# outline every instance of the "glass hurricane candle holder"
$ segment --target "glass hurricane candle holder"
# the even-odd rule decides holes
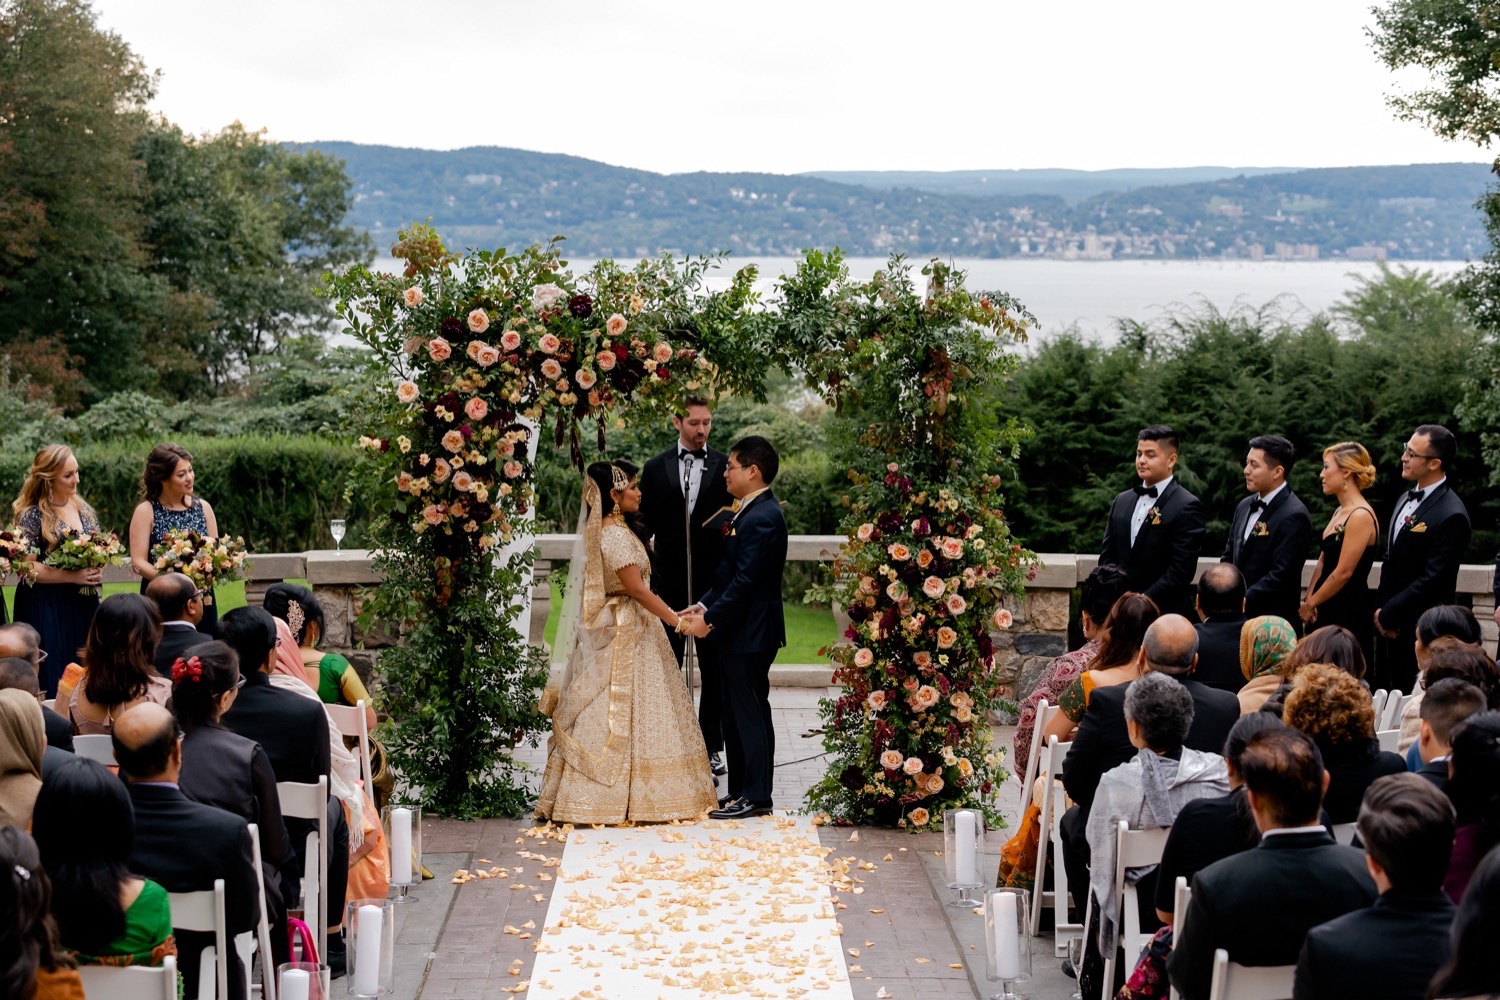
[[[986,979],[1002,983],[1002,992],[991,996],[991,1000],[1016,1000],[1015,984],[1031,979],[1031,960],[1028,907],[1029,895],[1022,889],[1005,887],[988,890],[985,895],[984,913],[986,953]]]
[[[984,821],[981,813],[971,809],[950,809],[943,812],[944,856],[947,888],[958,890],[958,896],[948,905],[974,908],[982,905],[982,900],[972,895],[972,891],[983,887],[979,874],[979,860],[984,834]]]
[[[416,902],[416,897],[409,895],[409,890],[422,882],[421,805],[412,803],[392,802],[382,810],[383,823],[390,851],[391,869],[391,887],[399,889],[398,903]]]

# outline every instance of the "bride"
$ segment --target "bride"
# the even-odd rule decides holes
[[[561,823],[615,824],[626,821],[657,822],[694,818],[716,806],[707,754],[690,698],[660,620],[677,628],[678,616],[649,588],[650,562],[645,546],[627,524],[624,516],[639,510],[641,496],[633,463],[619,460],[590,464],[584,483],[584,520],[570,575],[563,622],[577,622],[570,635],[558,635],[560,647],[569,650],[566,674],[560,688],[544,697],[544,709],[552,702],[552,733],[536,812],[539,817]]]

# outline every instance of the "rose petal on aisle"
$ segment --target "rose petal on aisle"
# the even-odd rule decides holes
[[[631,997],[698,998],[710,996],[853,998],[829,885],[837,878],[810,818],[773,816],[747,820],[629,828],[579,829],[569,833],[530,976],[528,1000]]]

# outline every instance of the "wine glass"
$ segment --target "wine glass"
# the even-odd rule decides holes
[[[344,519],[332,519],[330,522],[330,532],[336,544],[336,551],[341,551],[341,542],[346,532],[346,523]]]
[[[1075,987],[1070,996],[1070,1000],[1078,1000],[1082,997],[1081,986],[1081,971],[1084,958],[1084,948],[1085,940],[1082,935],[1077,935],[1070,938],[1067,942],[1067,958],[1074,971],[1075,977]]]

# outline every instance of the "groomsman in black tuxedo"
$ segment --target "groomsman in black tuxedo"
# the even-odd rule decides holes
[[[1301,579],[1313,533],[1309,511],[1286,483],[1296,454],[1290,440],[1276,434],[1251,438],[1244,471],[1246,486],[1252,495],[1241,501],[1235,511],[1221,561],[1234,563],[1246,579],[1245,612],[1247,616],[1273,615],[1297,623],[1302,584]]]
[[[725,466],[725,482],[736,501],[733,518],[724,522],[725,550],[713,586],[699,604],[683,611],[683,630],[701,639],[716,631],[724,680],[726,754],[728,758],[728,794],[709,815],[716,819],[739,819],[771,813],[775,738],[769,699],[769,671],[778,650],[786,641],[781,589],[788,544],[788,528],[779,504],[770,489],[780,465],[776,449],[764,437],[748,436],[735,443]]]
[[[1128,589],[1152,598],[1164,614],[1173,613],[1192,618],[1193,583],[1205,519],[1200,500],[1175,481],[1174,470],[1179,450],[1178,434],[1166,425],[1152,425],[1139,431],[1135,467],[1141,482],[1116,496],[1106,524],[1100,559],[1101,563],[1112,563],[1125,569]]]
[[[696,603],[712,587],[725,541],[718,527],[705,525],[715,512],[733,503],[723,478],[727,456],[707,446],[713,417],[705,401],[694,399],[687,402],[683,415],[672,418],[680,439],[672,447],[646,461],[640,479],[642,498],[640,512],[647,526],[654,552],[652,588],[670,607],[677,610]],[[712,637],[694,640],[700,688],[698,719],[714,775],[724,775],[722,717],[723,713],[722,676]],[[685,654],[685,636],[664,625],[680,667]]]
[[[1470,538],[1471,526],[1467,509],[1448,481],[1447,472],[1456,457],[1456,439],[1452,432],[1440,425],[1423,425],[1416,428],[1402,453],[1402,478],[1415,487],[1399,497],[1388,526],[1388,543],[1376,597],[1375,628],[1381,638],[1377,654],[1376,681],[1382,687],[1410,692],[1415,684],[1417,669],[1414,652],[1415,624],[1423,612],[1434,606],[1454,603],[1459,568]]]

